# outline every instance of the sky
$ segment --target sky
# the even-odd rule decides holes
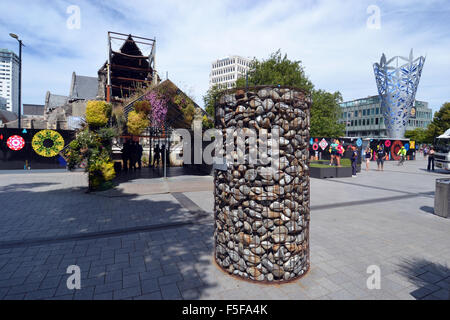
[[[18,42],[8,36],[10,32],[18,34],[26,46],[23,51],[23,103],[43,104],[47,90],[55,94],[68,95],[72,72],[86,76],[97,76],[97,71],[107,59],[107,32],[112,31],[156,39],[156,68],[163,80],[167,76],[183,90],[192,96],[199,105],[203,106],[202,97],[208,89],[212,61],[233,54],[264,60],[279,49],[292,60],[301,61],[307,75],[317,88],[333,92],[340,91],[345,101],[376,95],[377,91],[372,65],[385,53],[387,57],[408,56],[412,47],[416,56],[427,56],[416,98],[429,103],[434,112],[444,103],[450,101],[450,0],[398,0],[394,1],[336,0],[237,1],[233,0],[127,0],[70,0],[2,0],[3,9],[0,18],[0,47],[18,52]],[[74,5],[79,9],[79,20],[72,9]],[[117,49],[122,43],[115,41],[112,46]],[[148,54],[148,48],[143,47],[143,52]]]

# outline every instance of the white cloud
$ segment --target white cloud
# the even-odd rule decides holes
[[[306,72],[317,87],[332,91],[340,90],[346,100],[377,94],[371,63],[377,62],[383,52],[390,56],[408,54],[413,47],[416,54],[428,54],[417,98],[428,101],[435,110],[444,102],[449,100],[450,84],[450,60],[448,54],[450,47],[449,24],[445,19],[450,9],[446,1],[397,1],[393,4],[386,1],[247,1],[242,3],[234,1],[151,1],[145,0],[123,1],[72,1],[81,7],[81,30],[70,30],[65,27],[67,17],[66,8],[73,3],[69,1],[61,1],[51,5],[44,1],[22,2],[6,0],[10,3],[10,11],[0,22],[0,35],[18,29],[24,41],[37,51],[34,55],[25,54],[24,69],[24,102],[42,103],[46,89],[61,94],[68,94],[71,71],[94,76],[106,57],[106,34],[108,30],[157,38],[157,68],[164,79],[167,70],[170,78],[184,89],[193,92],[198,103],[202,104],[201,97],[207,89],[210,64],[213,60],[229,54],[237,54],[261,59],[280,48],[289,58],[302,61]],[[368,16],[365,9],[372,4],[378,5],[381,10],[381,30],[372,30],[365,27]],[[0,47],[14,48],[15,42],[1,39]]]

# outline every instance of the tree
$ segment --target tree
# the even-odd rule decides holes
[[[340,117],[341,111],[339,104],[342,100],[342,96],[339,92],[331,93],[321,90],[313,90],[312,99],[313,100],[311,108],[311,136],[322,137],[340,137],[344,135],[345,129],[345,124],[340,124],[338,121]]]
[[[433,143],[435,138],[444,133],[450,128],[450,102],[445,102],[442,106],[438,112],[434,116],[433,120],[427,129],[426,134],[426,142]]]
[[[91,126],[99,126],[97,127],[105,126],[108,122],[111,115],[112,109],[112,105],[104,101],[98,101],[92,100],[87,102],[86,111],[86,122]]]
[[[313,83],[309,80],[304,71],[301,61],[292,61],[288,59],[286,53],[283,57],[280,50],[270,55],[267,60],[259,61],[255,58],[252,63],[252,68],[248,75],[248,86],[269,85],[289,86],[299,88],[312,95],[313,101],[311,109],[311,136],[336,137],[343,136],[345,131],[345,124],[339,124],[341,110],[339,103],[343,101],[340,92],[331,93],[321,90],[315,90]],[[214,117],[214,103],[219,98],[223,91],[217,85],[210,88],[204,98],[206,112]],[[236,83],[236,87],[245,87],[246,83],[246,78],[239,78]]]
[[[213,85],[215,86],[210,87],[206,93],[203,97],[204,102],[205,110],[210,116],[214,118],[215,116],[215,103],[219,98],[222,93],[223,92],[218,85]]]
[[[407,130],[405,133],[405,138],[410,139],[413,141],[414,141],[417,143],[423,143],[427,142],[427,130],[423,128],[417,128],[413,130]]]
[[[271,54],[268,60],[259,61],[255,58],[252,63],[252,68],[248,74],[248,82],[249,86],[266,85],[270,85],[293,86],[304,90],[309,93],[314,87],[311,81],[307,77],[301,64],[301,61],[292,61],[288,59],[286,53],[283,57],[279,49],[277,52]],[[239,78],[236,83],[236,87],[244,87],[246,84],[246,78]]]
[[[128,120],[127,125],[128,131],[130,134],[138,136],[142,134],[142,133],[149,125],[149,121],[146,115],[143,113],[135,112],[137,111],[133,110],[128,113]]]

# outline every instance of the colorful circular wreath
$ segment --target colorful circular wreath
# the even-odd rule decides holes
[[[7,145],[10,149],[14,151],[18,151],[22,149],[25,145],[25,141],[21,136],[15,135],[10,137],[9,137],[7,141]]]
[[[45,157],[53,157],[57,155],[64,147],[65,142],[62,136],[58,132],[51,130],[41,130],[33,136],[32,142],[32,146],[35,152],[39,155]]]

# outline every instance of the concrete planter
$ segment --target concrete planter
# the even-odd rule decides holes
[[[324,167],[322,168],[314,167],[310,167],[310,177],[315,178],[321,179],[330,178],[341,178],[352,177],[352,168],[350,167],[339,167],[332,166],[328,167]]]
[[[337,177],[337,172],[336,167],[332,166],[326,168],[310,167],[310,177],[313,178],[323,179],[328,178],[333,178]]]
[[[352,168],[350,167],[337,167],[336,170],[336,177],[339,178],[352,177]]]

